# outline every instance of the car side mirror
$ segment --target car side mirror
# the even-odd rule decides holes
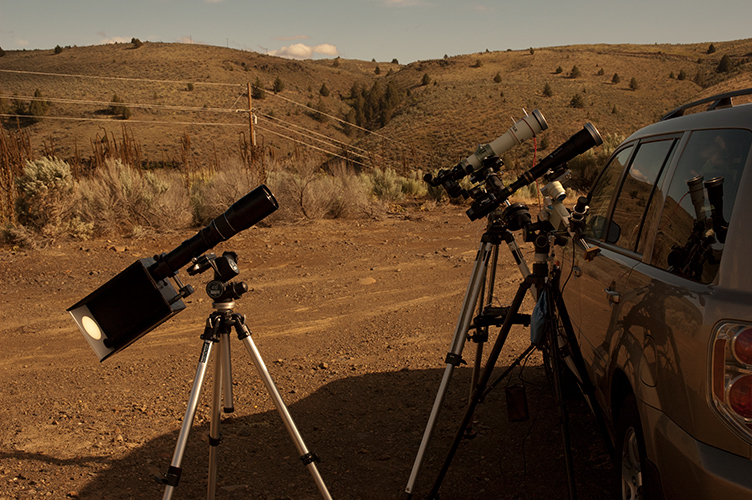
[[[606,238],[606,242],[611,244],[615,244],[619,240],[621,232],[620,226],[612,220],[610,223],[608,230],[608,234]]]

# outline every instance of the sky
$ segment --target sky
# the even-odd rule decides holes
[[[632,44],[718,42],[752,37],[752,0],[464,0],[266,0],[45,0],[0,0],[0,48],[7,50],[51,49],[57,46],[83,46],[130,41],[133,37],[145,41],[208,44],[298,59],[341,58],[406,63],[476,52],[534,48],[579,44]]]

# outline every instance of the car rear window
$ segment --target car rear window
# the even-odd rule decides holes
[[[703,283],[709,283],[714,280],[720,263],[740,179],[752,142],[752,131],[741,129],[722,129],[693,131],[682,154],[665,194],[665,200],[650,262],[655,266],[686,278]]]

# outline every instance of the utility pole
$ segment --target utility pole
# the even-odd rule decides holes
[[[250,138],[252,147],[256,147],[256,140],[254,128],[254,116],[252,110],[252,93],[251,84],[249,81],[247,85],[248,95],[249,124]]]

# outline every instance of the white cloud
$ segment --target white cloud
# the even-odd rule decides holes
[[[193,44],[195,43],[192,38],[192,36],[184,36],[177,39],[175,40],[179,43]]]
[[[303,43],[298,43],[283,47],[281,49],[268,51],[269,55],[292,59],[311,59],[315,55],[329,56],[333,57],[339,55],[338,50],[335,45],[327,44],[322,44],[314,46],[310,46]]]
[[[131,41],[132,40],[124,37],[110,37],[100,40],[100,44],[107,44],[126,43],[130,43]]]

